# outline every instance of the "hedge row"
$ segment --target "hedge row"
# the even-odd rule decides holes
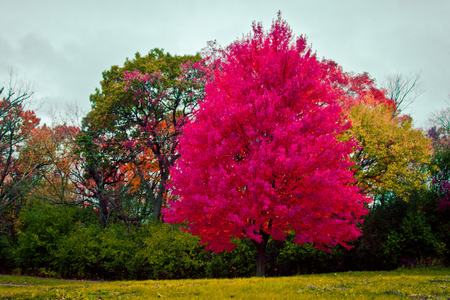
[[[183,231],[179,228],[164,224],[146,224],[139,227],[126,227],[119,223],[105,229],[95,224],[96,216],[89,209],[66,206],[57,206],[37,201],[27,205],[21,214],[13,237],[0,237],[0,263],[4,272],[9,271],[45,276],[70,278],[109,279],[161,279],[243,277],[253,276],[255,271],[255,248],[249,240],[236,241],[237,249],[232,252],[216,254],[205,250],[199,243],[199,238]],[[439,203],[430,192],[419,193],[408,202],[386,195],[371,210],[362,227],[364,235],[354,243],[354,248],[350,250],[339,247],[332,248],[329,253],[314,249],[312,244],[299,245],[292,243],[292,235],[285,242],[270,240],[267,251],[267,276],[286,276],[298,274],[355,270],[374,270],[395,268],[401,265],[432,264],[447,264],[450,257],[448,249],[450,242],[450,212],[438,210]]]

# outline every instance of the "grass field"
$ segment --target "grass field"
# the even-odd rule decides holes
[[[356,272],[307,275],[291,277],[223,279],[137,281],[120,281],[108,282],[65,280],[50,279],[22,276],[12,276],[0,275],[0,299],[142,299],[179,298],[202,299],[405,299],[450,299],[450,269],[440,268],[419,268],[417,269],[400,269],[388,272]]]

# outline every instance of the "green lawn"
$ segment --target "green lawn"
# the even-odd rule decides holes
[[[400,269],[388,272],[359,272],[337,273],[271,278],[208,279],[191,280],[127,281],[102,282],[50,279],[22,276],[12,276],[0,275],[0,299],[126,299],[181,298],[204,299],[385,299],[429,299],[450,299],[450,269],[440,268],[420,268],[418,269]]]

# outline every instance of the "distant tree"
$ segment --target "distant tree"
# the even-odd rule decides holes
[[[28,163],[42,161],[42,166],[33,174],[38,177],[38,183],[33,190],[33,197],[55,204],[77,204],[77,198],[73,176],[76,166],[79,162],[74,152],[75,148],[75,138],[79,131],[79,128],[71,126],[61,125],[50,127],[44,124],[43,126],[37,127],[32,131],[28,140],[24,146],[21,152]]]
[[[348,248],[348,242],[361,235],[356,223],[368,212],[363,204],[369,200],[360,194],[355,184],[350,156],[356,146],[353,141],[340,141],[338,137],[348,128],[337,102],[339,94],[333,89],[325,63],[321,63],[307,46],[305,37],[294,38],[288,25],[279,16],[269,32],[264,32],[261,25],[254,24],[253,33],[230,45],[223,63],[215,71],[214,80],[206,88],[206,97],[195,114],[185,126],[180,141],[179,152],[181,156],[172,170],[171,187],[179,199],[171,203],[165,214],[165,221],[172,223],[186,223],[191,233],[201,237],[201,243],[207,244],[207,248],[217,252],[234,249],[233,239],[250,238],[257,248],[257,276],[264,276],[266,246],[270,236],[276,240],[284,240],[289,232],[295,232],[295,244],[314,243],[315,247],[323,249],[340,244]]]
[[[387,92],[387,97],[395,102],[394,114],[398,114],[403,111],[417,99],[424,91],[421,85],[421,72],[416,72],[418,73],[406,75],[398,73],[391,75],[387,76],[384,86]]]
[[[432,140],[433,152],[430,170],[433,176],[432,183],[432,188],[437,196],[440,204],[440,209],[443,210],[450,208],[450,107],[449,105],[430,114],[428,121],[428,130],[427,135]],[[449,95],[449,101],[450,99],[450,93]]]
[[[438,110],[433,111],[429,116],[427,121],[428,129],[434,128],[435,133],[432,137],[437,141],[442,137],[448,137],[450,134],[450,94],[449,92],[448,97],[447,105],[442,108]]]
[[[74,128],[81,128],[82,124],[82,119],[86,116],[87,112],[76,102],[70,102],[68,103],[63,103],[63,105],[54,104],[49,106],[47,110],[45,111],[47,115],[51,121],[50,126],[55,127],[62,126]]]

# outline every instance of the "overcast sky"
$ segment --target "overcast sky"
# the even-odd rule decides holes
[[[279,9],[296,35],[306,35],[310,44],[320,57],[334,60],[347,71],[356,73],[367,72],[381,85],[387,75],[397,73],[408,74],[422,71],[422,87],[426,90],[407,110],[413,117],[416,127],[423,126],[430,113],[445,106],[450,92],[450,0],[378,0],[374,1],[352,0],[329,1],[315,0],[268,1],[260,0],[221,1],[169,0],[161,1],[145,0],[87,0],[68,1],[60,0],[0,0],[0,79],[6,79],[12,66],[20,77],[24,77],[34,84],[35,104],[45,99],[44,105],[37,113],[46,120],[46,109],[51,105],[77,102],[86,112],[90,110],[89,96],[99,85],[102,73],[113,65],[123,65],[126,58],[133,58],[135,53],[147,54],[152,48],[162,48],[173,55],[194,54],[202,49],[208,40],[216,40],[224,47],[250,31],[253,20],[261,23],[268,30]]]

